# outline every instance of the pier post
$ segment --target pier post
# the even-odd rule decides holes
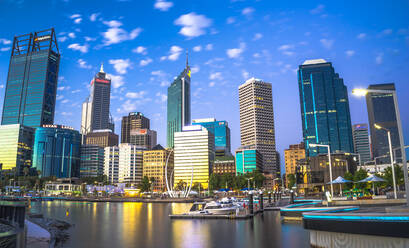
[[[268,192],[268,203],[271,204],[271,192]]]
[[[263,192],[261,192],[259,197],[260,205],[260,210],[263,211],[264,209],[264,203]]]
[[[292,190],[290,193],[290,204],[294,204],[294,193]]]
[[[249,196],[249,214],[252,215],[254,214],[253,209],[253,195],[251,193],[247,196]]]

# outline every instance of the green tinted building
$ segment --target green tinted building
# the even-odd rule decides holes
[[[34,139],[34,135],[35,129],[18,124],[11,125],[0,125],[0,164],[2,164],[2,170],[9,170],[15,168],[18,175],[22,175],[24,167],[30,167],[32,163],[32,150]]]
[[[236,174],[243,174],[257,170],[262,171],[263,160],[262,156],[260,152],[254,149],[239,148],[236,152]]]

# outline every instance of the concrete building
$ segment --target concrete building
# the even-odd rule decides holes
[[[17,175],[23,175],[23,168],[30,168],[32,164],[32,150],[34,142],[34,137],[35,129],[33,128],[24,126],[20,124],[12,124],[8,125],[0,125],[0,164],[2,165],[1,170],[10,170],[15,168]]]
[[[167,174],[168,179],[168,183],[170,183],[173,169],[174,159],[174,155],[172,151],[164,148],[160,145],[156,145],[155,147],[149,150],[143,152],[143,177],[148,177],[149,179],[153,178],[155,182],[152,182],[152,189],[155,191],[163,192],[167,191],[166,184],[166,179],[165,175]],[[168,162],[167,173],[165,173],[166,162]]]
[[[369,134],[368,125],[366,124],[357,124],[353,125],[353,135],[354,149],[355,153],[359,154],[360,156],[360,165],[364,165],[366,162],[371,161],[371,152],[369,138]]]
[[[290,174],[294,174],[295,176],[296,170],[297,161],[306,157],[305,154],[305,150],[304,143],[302,142],[299,144],[290,145],[289,148],[284,150],[285,164],[285,175],[287,179],[286,181],[288,184],[288,177]]]
[[[262,80],[251,78],[243,84],[239,86],[240,123],[241,146],[250,146],[260,152],[263,157],[263,172],[275,174],[280,171],[279,165],[277,165],[276,154],[275,132],[274,127],[274,116],[272,94],[272,87],[270,83],[263,82]]]
[[[80,176],[81,178],[86,177],[95,177],[102,176],[104,173],[104,148],[97,145],[82,145],[80,154],[81,158],[80,163]]]
[[[244,174],[249,172],[253,172],[254,170],[258,170],[262,173],[263,163],[263,157],[261,153],[258,150],[249,148],[250,147],[240,147],[236,152],[236,174]]]
[[[156,131],[151,130],[147,129],[134,129],[130,131],[129,142],[129,144],[131,144],[144,148],[148,150],[152,149],[153,147],[157,145],[157,135]]]
[[[119,181],[119,147],[117,146],[111,146],[109,147],[105,147],[104,150],[104,175],[106,175],[109,183],[113,184],[117,184]]]
[[[204,127],[209,131],[215,136],[215,151],[216,157],[221,156],[219,157],[230,156],[231,154],[230,127],[229,129],[228,125],[227,121],[218,121],[217,122],[215,118],[208,118],[204,119],[196,119],[192,121],[192,125],[200,125]]]
[[[118,135],[114,133],[109,129],[104,129],[106,130],[94,130],[94,131],[87,134],[85,140],[85,144],[90,145],[97,145],[104,148],[110,146],[117,146],[118,144]]]
[[[145,149],[139,147],[128,143],[119,144],[119,160],[118,183],[127,183],[136,186],[142,181],[143,169],[143,153]]]
[[[234,156],[226,156],[222,157],[220,156],[216,156],[214,161],[212,173],[215,174],[221,175],[225,174],[229,174],[236,175],[236,167],[235,160]]]
[[[130,138],[130,137],[132,130],[146,129],[150,130],[150,121],[151,120],[146,117],[140,112],[132,112],[127,115],[129,116],[124,116],[122,117],[121,128],[121,143],[131,143]]]
[[[201,126],[185,126],[182,132],[175,132],[174,137],[174,182],[175,186],[181,181],[188,184],[190,183],[192,175],[192,167],[193,169],[193,183],[200,183],[203,188],[207,188],[210,174],[211,173],[215,155],[214,154],[214,135],[205,128]]]

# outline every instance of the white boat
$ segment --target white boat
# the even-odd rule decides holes
[[[204,209],[207,204],[205,203],[207,202],[194,202],[191,208],[188,213],[185,214],[190,215],[202,215],[211,214],[206,210]]]
[[[213,202],[210,202],[205,205],[204,210],[212,214],[217,215],[227,215],[236,213],[237,206],[231,202],[226,202],[220,203],[222,202],[211,201]]]

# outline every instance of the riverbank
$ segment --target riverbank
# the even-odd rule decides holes
[[[67,241],[70,237],[68,230],[72,225],[70,223],[63,221],[49,218],[45,218],[42,214],[29,214],[26,218],[26,224],[28,229],[27,242],[28,247],[58,247],[58,245],[63,243]]]

